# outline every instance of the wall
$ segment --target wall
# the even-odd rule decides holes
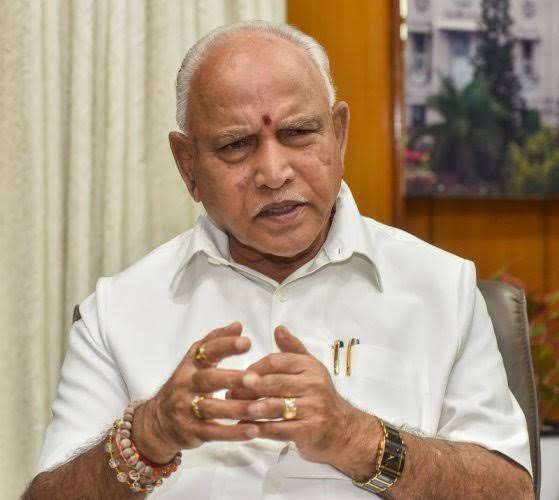
[[[487,277],[505,266],[513,273],[525,281],[528,288],[546,290],[559,288],[559,201],[517,200],[404,200],[397,196],[399,179],[398,150],[394,143],[394,130],[399,130],[400,117],[398,105],[394,114],[394,103],[399,104],[401,82],[394,70],[399,70],[396,18],[396,0],[353,0],[349,3],[330,0],[287,0],[288,21],[317,38],[326,48],[330,56],[333,76],[341,98],[351,105],[350,141],[346,161],[346,178],[363,213],[384,222],[397,225],[438,246],[476,262],[479,277]]]

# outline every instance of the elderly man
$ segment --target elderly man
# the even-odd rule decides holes
[[[351,498],[533,498],[526,426],[522,412],[510,392],[490,322],[471,263],[430,246],[405,233],[360,216],[347,186],[342,182],[349,118],[348,104],[335,101],[326,54],[315,41],[292,27],[276,28],[263,23],[246,23],[217,29],[196,44],[186,56],[177,79],[177,117],[182,133],[170,133],[171,150],[190,195],[207,209],[194,229],[163,245],[118,276],[100,279],[95,293],[80,305],[81,318],[73,324],[58,394],[39,465],[39,472],[25,498],[129,498],[151,492],[162,499]]]

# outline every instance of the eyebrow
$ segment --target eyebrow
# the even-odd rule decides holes
[[[279,123],[278,128],[281,129],[307,129],[318,130],[323,128],[323,120],[319,117],[304,117],[298,119],[290,120],[286,120]]]
[[[245,138],[251,134],[247,130],[230,130],[219,133],[211,139],[214,144],[218,144],[226,142],[234,142]]]
[[[303,129],[320,130],[324,128],[323,120],[317,116],[309,117],[296,118],[292,120],[288,119],[278,123],[278,129]],[[223,143],[235,142],[246,138],[252,135],[247,129],[233,129],[221,132],[212,138],[212,143],[215,145],[219,145]]]

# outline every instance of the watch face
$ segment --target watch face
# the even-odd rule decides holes
[[[401,468],[402,457],[403,451],[402,447],[396,446],[388,446],[385,452],[383,459],[383,466],[391,470],[395,471],[399,471]]]

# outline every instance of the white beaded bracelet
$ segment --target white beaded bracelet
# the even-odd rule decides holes
[[[111,429],[105,449],[109,454],[109,466],[115,471],[117,480],[123,483],[127,483],[132,491],[150,493],[163,483],[163,479],[168,477],[176,471],[181,462],[182,453],[179,451],[168,464],[156,464],[140,454],[131,439],[132,425],[136,408],[143,402],[131,402],[125,410],[123,418],[115,421]],[[122,461],[130,469],[127,474],[119,468]]]

